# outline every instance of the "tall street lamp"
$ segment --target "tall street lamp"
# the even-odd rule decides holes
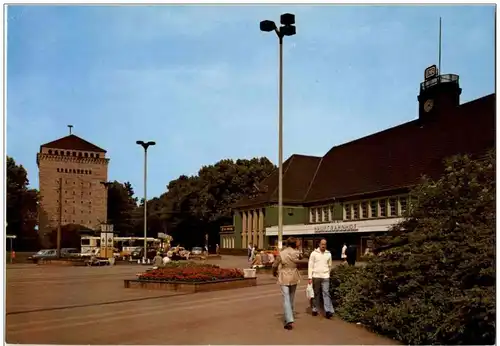
[[[283,38],[286,36],[292,36],[296,34],[295,18],[294,14],[286,13],[281,15],[280,20],[281,25],[279,29],[274,21],[266,20],[260,22],[260,30],[266,32],[274,31],[277,35],[279,40],[279,119],[278,160],[279,169],[278,186],[278,248],[282,249],[283,231]]]
[[[146,261],[147,255],[147,150],[149,146],[152,146],[157,144],[153,141],[143,142],[145,141],[136,141],[136,144],[141,145],[144,149],[144,248],[143,263],[147,262]]]
[[[104,222],[106,224],[108,223],[109,203],[109,187],[114,184],[111,182],[101,181],[100,184],[104,186],[105,190],[105,196],[106,210]]]

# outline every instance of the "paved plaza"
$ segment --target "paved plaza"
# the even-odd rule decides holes
[[[146,268],[138,265],[119,265],[112,267],[74,267],[38,266],[27,264],[7,266],[6,343],[52,344],[396,344],[396,342],[376,335],[359,326],[347,323],[336,318],[330,320],[310,315],[305,295],[306,279],[301,283],[296,298],[296,328],[292,331],[283,330],[282,321],[281,293],[271,274],[259,275],[257,287],[191,294],[123,288],[123,279],[131,278]],[[214,260],[213,263],[226,267],[247,267],[246,260],[241,257],[224,256],[223,260]]]

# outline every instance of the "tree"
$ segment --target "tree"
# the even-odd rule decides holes
[[[37,248],[39,243],[36,228],[38,216],[37,214],[38,192],[34,189],[29,189],[29,182],[25,168],[21,165],[17,165],[15,161],[12,157],[7,156],[7,234],[18,236],[15,241],[17,250],[33,250]]]
[[[254,158],[250,160],[222,160],[213,165],[205,166],[200,169],[197,176],[181,176],[177,179],[169,183],[167,192],[159,198],[162,207],[156,207],[158,225],[164,223],[169,230],[169,234],[174,237],[174,243],[180,242],[186,246],[204,245],[205,234],[209,234],[209,242],[213,244],[217,243],[220,226],[232,223],[231,205],[244,196],[254,193],[258,184],[277,168],[266,158]],[[148,219],[153,216],[148,213]]]
[[[134,197],[134,190],[129,182],[121,183],[115,180],[108,188],[108,222],[114,225],[114,230],[121,235],[126,236],[132,235],[134,232],[135,218],[135,211],[137,208],[137,198]]]
[[[495,237],[496,223],[495,154],[491,151],[486,157],[474,160],[467,156],[458,156],[446,161],[445,174],[437,182],[425,177],[422,183],[411,192],[411,206],[404,221],[393,229],[396,235],[381,238],[377,238],[378,255],[373,257],[365,267],[336,288],[340,301],[338,311],[341,316],[349,321],[360,322],[380,332],[410,344],[493,344],[495,340]]]

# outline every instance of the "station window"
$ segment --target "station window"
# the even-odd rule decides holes
[[[78,154],[78,157],[82,157],[83,155],[80,151]]]
[[[52,150],[48,150],[48,154],[51,155],[52,155]]]
[[[84,155],[85,158],[88,158],[89,156],[88,152],[87,154],[86,152]]]
[[[359,205],[360,204],[357,203],[353,204],[353,219],[359,219]]]
[[[90,155],[91,158],[94,158],[94,154],[92,152]]]
[[[329,211],[328,207],[323,207],[322,210],[323,218],[323,222],[328,222],[329,220]]]
[[[400,215],[404,215],[407,209],[407,198],[405,197],[400,197],[399,199],[400,211]]]
[[[387,201],[385,199],[381,199],[379,202],[380,208],[380,216],[383,217],[387,217]]]
[[[66,151],[66,155],[69,156],[70,156],[70,151]]]
[[[390,216],[397,216],[397,200],[396,198],[392,198],[390,199],[389,200],[389,208]]]
[[[55,151],[55,155],[58,155],[58,151],[56,149]]]
[[[316,212],[315,208],[311,208],[310,211],[310,222],[312,223],[316,223]]]
[[[352,219],[352,209],[350,204],[345,204],[344,209],[345,215],[345,219],[349,220]]]
[[[367,202],[362,202],[361,205],[361,218],[363,219],[368,218],[368,209]]]
[[[372,200],[370,203],[370,217],[373,218],[377,218],[379,214],[378,213],[378,201],[376,200]]]

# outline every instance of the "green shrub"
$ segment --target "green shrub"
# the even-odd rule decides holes
[[[467,156],[456,157],[447,161],[445,174],[438,182],[427,179],[411,192],[412,205],[404,221],[393,229],[395,235],[377,239],[375,251],[377,255],[372,257],[364,268],[349,273],[347,268],[333,271],[341,279],[333,278],[332,291],[338,302],[337,314],[348,321],[359,322],[374,330],[408,344],[495,344],[495,222],[495,172],[494,153],[490,153],[485,159],[473,161]]]

